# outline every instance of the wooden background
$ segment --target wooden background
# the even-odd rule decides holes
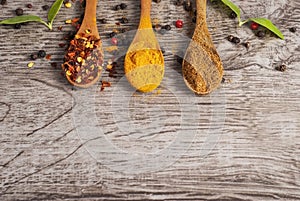
[[[247,27],[238,27],[236,21],[228,18],[229,10],[220,3],[214,4],[208,3],[208,25],[225,69],[225,81],[217,91],[207,96],[195,96],[184,86],[180,72],[182,67],[176,60],[176,55],[182,55],[194,28],[190,14],[181,7],[174,6],[174,0],[153,3],[152,18],[163,24],[172,24],[172,30],[165,35],[157,34],[159,42],[165,50],[166,74],[160,89],[151,94],[136,94],[126,82],[122,68],[126,46],[121,47],[115,58],[118,62],[117,78],[110,78],[106,71],[101,79],[112,82],[112,86],[100,92],[100,84],[88,90],[78,90],[69,85],[60,73],[60,68],[51,67],[50,62],[62,63],[64,51],[58,44],[65,43],[64,36],[75,28],[64,24],[65,20],[80,16],[82,12],[78,1],[69,9],[63,7],[55,20],[53,32],[40,24],[30,23],[17,30],[10,26],[0,26],[0,93],[0,200],[208,200],[212,201],[247,200],[300,200],[300,74],[300,46],[299,32],[291,33],[287,28],[294,27],[300,28],[300,0],[263,0],[233,1],[242,8],[243,17],[266,17],[274,22],[287,38],[281,40],[269,34],[261,40]],[[114,0],[99,0],[97,18],[107,18],[107,24],[97,24],[106,48],[111,43],[108,34],[115,28],[128,28],[134,32],[139,22],[139,2],[135,0],[123,0],[129,7],[122,11],[113,11],[112,7],[122,2]],[[32,0],[33,9],[26,8],[26,2],[20,0],[8,1],[7,5],[0,6],[0,19],[14,16],[14,10],[19,7],[24,8],[26,14],[36,14],[46,19],[47,13],[40,8],[44,5],[52,5],[52,0],[39,1]],[[52,55],[51,61],[44,59],[36,60],[34,68],[28,69],[29,55],[41,49]],[[243,42],[249,41],[251,45],[249,51],[241,45],[233,45],[224,38],[230,34],[239,36]],[[129,23],[121,26],[114,25],[123,15],[129,19]],[[173,23],[178,19],[184,19],[184,29],[176,29]],[[287,72],[279,72],[273,69],[282,64],[287,64]],[[105,52],[106,61],[113,57],[111,53]],[[57,26],[63,26],[62,31],[57,30]]]

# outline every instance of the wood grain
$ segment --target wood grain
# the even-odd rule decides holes
[[[292,33],[287,29],[294,26],[300,29],[300,0],[262,1],[233,1],[242,8],[244,17],[266,17],[272,20],[282,31],[286,39],[280,40],[270,34],[264,39],[258,39],[248,27],[237,27],[236,21],[228,18],[229,10],[220,3],[214,4],[208,2],[207,21],[213,40],[223,62],[225,70],[225,83],[214,93],[208,96],[194,96],[184,85],[181,75],[181,64],[177,63],[175,55],[182,56],[195,27],[189,14],[181,7],[174,6],[174,1],[163,1],[152,4],[152,20],[158,19],[161,24],[172,24],[172,30],[164,35],[157,34],[160,44],[165,50],[166,75],[161,88],[157,93],[144,95],[134,92],[124,80],[123,59],[126,52],[126,46],[120,49],[116,57],[118,61],[117,78],[110,78],[106,71],[101,79],[112,82],[112,86],[100,93],[100,84],[89,90],[79,90],[72,87],[60,74],[61,69],[51,67],[51,62],[62,63],[64,48],[59,48],[58,43],[65,43],[64,36],[70,31],[75,31],[72,26],[63,24],[65,20],[80,16],[83,12],[78,0],[70,9],[62,8],[55,21],[53,32],[42,25],[31,23],[22,26],[21,30],[16,30],[10,26],[0,26],[0,71],[2,75],[0,82],[0,200],[180,200],[239,201],[300,200],[300,100],[299,85],[300,43],[299,32]],[[138,2],[134,0],[125,0],[129,8],[116,12],[111,8],[121,2],[114,0],[101,0],[98,4],[97,19],[106,18],[107,24],[98,23],[98,28],[105,47],[110,45],[109,33],[115,28],[137,29],[140,11]],[[25,13],[38,15],[46,19],[47,13],[40,8],[46,4],[51,5],[52,1],[32,1],[33,9],[25,8],[25,1],[16,0],[0,7],[0,20],[14,15],[14,10],[19,7],[24,8]],[[30,54],[44,48],[52,57],[50,62],[44,59],[36,60],[33,69],[27,69]],[[233,45],[224,38],[230,34],[239,36],[242,41],[248,41],[252,44],[248,51],[241,45]],[[176,29],[173,23],[179,18],[185,21],[184,29]],[[288,68],[286,72],[279,72],[273,69],[284,62]],[[125,15],[130,23],[119,26],[114,24]],[[84,132],[85,126],[92,127],[98,132]],[[125,33],[129,39],[134,36],[135,31]],[[113,56],[106,51],[105,56],[106,61]],[[62,31],[57,30],[57,26],[64,26]]]

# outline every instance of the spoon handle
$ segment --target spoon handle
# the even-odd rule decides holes
[[[209,47],[213,47],[214,46],[212,41],[210,35],[206,22],[206,10],[207,0],[196,0],[197,16],[197,22],[196,26],[192,40],[195,42],[200,43],[200,42]]]
[[[150,16],[151,10],[151,6],[152,0],[141,0],[141,14],[139,28],[142,29],[152,28],[151,18]]]
[[[85,10],[84,19],[81,26],[79,30],[79,32],[85,32],[87,29],[90,30],[93,35],[99,35],[98,33],[96,21],[97,2],[97,0],[86,0],[86,5]]]

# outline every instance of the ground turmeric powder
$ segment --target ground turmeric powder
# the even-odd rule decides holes
[[[125,73],[127,78],[131,85],[137,89],[142,92],[149,92],[153,90],[159,86],[163,78],[164,74],[164,61],[162,53],[159,49],[152,49],[148,48],[144,49],[139,48],[129,52],[126,55],[124,67],[125,67]]]

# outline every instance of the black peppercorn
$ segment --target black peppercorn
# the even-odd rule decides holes
[[[196,23],[197,18],[196,17],[195,15],[192,19],[192,22],[195,23]]]
[[[35,60],[39,57],[38,56],[37,54],[34,54],[30,55],[30,57],[31,60]]]
[[[121,3],[120,6],[121,9],[123,10],[127,8],[127,4],[123,3]]]
[[[156,3],[160,3],[162,1],[160,0],[152,0]]]
[[[250,42],[246,42],[242,44],[247,48],[247,51],[250,47]]]
[[[229,15],[229,16],[231,19],[235,19],[237,16],[237,14],[236,13],[232,11]]]
[[[116,36],[116,32],[112,32],[110,33],[109,34],[110,39],[111,38],[115,36]]]
[[[227,38],[228,41],[232,42],[232,41],[234,37],[233,35],[229,35]]]
[[[192,11],[192,3],[190,1],[186,1],[184,4],[184,9],[187,11]]]
[[[129,21],[126,17],[122,17],[120,21],[122,24],[125,24],[129,22]]]
[[[288,29],[290,30],[289,31],[293,33],[295,33],[297,31],[296,27],[292,27]]]
[[[107,22],[108,21],[104,18],[97,20],[102,24],[106,24]]]
[[[47,9],[48,11],[49,7],[48,5],[44,5],[43,7],[42,5],[42,9],[46,11]]]
[[[263,31],[258,31],[256,35],[257,37],[261,38],[265,37],[265,32]]]
[[[23,15],[23,9],[19,8],[15,10],[16,15],[19,16]]]
[[[38,57],[40,58],[44,58],[46,56],[46,52],[44,50],[40,50],[38,53]]]
[[[120,11],[121,7],[120,5],[116,5],[114,8],[114,10],[118,11],[119,9]]]
[[[163,25],[163,29],[167,30],[168,31],[169,31],[171,30],[171,26],[169,25],[165,25],[164,27]]]
[[[232,42],[236,44],[240,43],[240,39],[237,37],[233,37],[232,40]]]
[[[27,4],[27,8],[32,8],[33,7],[32,4]]]
[[[287,70],[287,69],[286,65],[283,64],[274,68],[278,71],[279,71],[283,72]]]
[[[21,24],[15,24],[14,27],[16,29],[21,29]]]
[[[7,2],[7,0],[1,0],[0,4],[3,5],[5,5]]]
[[[175,3],[176,6],[182,6],[184,4],[184,0],[177,0]]]

